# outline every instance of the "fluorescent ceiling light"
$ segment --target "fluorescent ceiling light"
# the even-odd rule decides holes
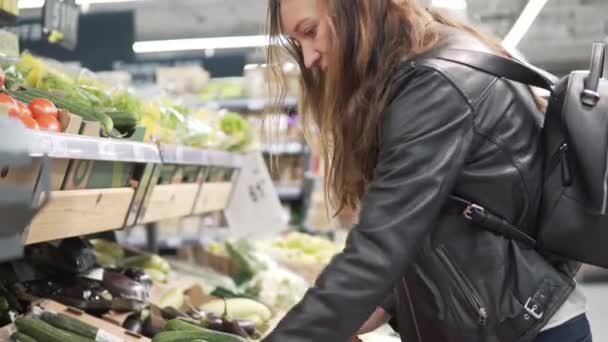
[[[547,2],[547,0],[529,0],[526,6],[522,12],[520,16],[512,28],[503,41],[503,46],[508,49],[514,49],[520,42],[528,31],[531,26]]]
[[[433,7],[437,7],[449,9],[454,10],[466,10],[467,8],[467,4],[466,0],[432,0],[431,4]]]
[[[265,35],[257,35],[253,36],[238,36],[226,37],[204,38],[146,41],[137,42],[133,44],[133,51],[140,54],[147,53],[178,52],[176,51],[194,51],[222,49],[245,48],[266,47],[269,43],[269,37]]]
[[[18,0],[18,7],[21,9],[31,9],[42,8],[44,4],[44,0]],[[77,5],[85,6],[97,4],[116,3],[129,2],[133,2],[138,0],[76,0]]]
[[[18,5],[19,9],[31,9],[42,8],[44,4],[44,0],[18,0]]]

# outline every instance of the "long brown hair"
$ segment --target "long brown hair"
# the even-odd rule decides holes
[[[499,53],[507,54],[498,42],[474,28],[437,11],[423,8],[414,0],[316,0],[326,2],[329,13],[332,36],[332,52],[329,71],[325,73],[305,68],[302,53],[296,41],[288,37],[285,33],[280,15],[280,0],[269,0],[268,29],[271,42],[268,49],[268,64],[279,86],[279,102],[283,99],[285,84],[280,68],[282,54],[286,51],[299,64],[301,72],[301,88],[300,111],[305,132],[308,138],[312,137],[322,146],[325,165],[325,177],[326,195],[338,213],[345,207],[357,208],[373,175],[378,156],[378,132],[382,114],[388,103],[392,76],[405,57],[411,58],[436,46],[442,38],[437,29],[437,23],[456,28],[473,34]]]

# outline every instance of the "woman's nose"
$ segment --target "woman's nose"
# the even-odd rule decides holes
[[[309,48],[303,50],[304,64],[307,69],[309,69],[319,64],[321,58],[321,54],[317,51],[313,49]]]

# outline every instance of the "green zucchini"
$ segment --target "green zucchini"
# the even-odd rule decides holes
[[[11,340],[12,340],[16,342],[37,342],[35,339],[24,334],[19,332],[17,332],[11,335]]]
[[[51,325],[55,327],[66,331],[71,332],[84,337],[95,339],[97,335],[99,329],[88,324],[78,320],[62,314],[56,314],[46,311],[40,315],[40,319]]]
[[[216,331],[215,331],[201,327],[195,324],[190,323],[180,319],[174,319],[168,321],[165,326],[165,330],[169,331],[178,332],[192,332],[201,333],[196,338],[201,338],[209,342],[246,342],[247,340],[239,336]],[[168,341],[158,340],[161,342],[166,342]],[[153,342],[157,342],[155,339]]]
[[[18,317],[15,321],[18,331],[35,339],[42,342],[94,342],[94,340],[87,338],[56,328],[41,320],[27,317]]]
[[[186,342],[199,341],[210,342],[212,341],[204,338],[204,333],[195,331],[169,331],[167,332],[163,332],[153,337],[152,342]],[[229,339],[224,341],[229,342]]]
[[[122,133],[127,133],[135,129],[139,122],[138,117],[131,113],[120,111],[115,111],[111,112],[106,113],[112,120],[116,129]]]

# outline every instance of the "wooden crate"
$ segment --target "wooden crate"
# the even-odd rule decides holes
[[[34,157],[31,164],[27,166],[19,168],[12,168],[4,167],[0,162],[0,184],[14,184],[29,188],[33,191],[40,171],[40,159]],[[60,190],[64,181],[69,164],[69,160],[61,159],[53,159],[50,164],[51,172],[51,179],[50,190]],[[65,133],[78,134],[82,121],[80,117],[61,110],[59,113],[59,119]]]
[[[207,183],[203,183],[199,196],[197,199],[194,209],[194,214],[199,214],[220,211],[227,207],[232,191],[234,185],[230,182],[211,182]]]
[[[164,184],[154,186],[147,206],[143,218],[143,223],[154,222],[172,218],[187,216],[191,215],[200,185],[198,184]]]
[[[149,342],[149,339],[139,334],[133,333],[115,324],[114,321],[106,319],[100,319],[89,315],[78,309],[66,306],[57,302],[50,300],[44,300],[38,305],[43,308],[43,309],[58,313],[60,313],[79,320],[88,324],[96,327],[110,333],[126,342]]]
[[[51,199],[47,206],[36,216],[25,234],[25,243],[29,244],[95,233],[122,228],[124,224],[133,196],[134,190],[130,188],[118,188],[114,189],[101,189],[58,191],[51,192]]]

